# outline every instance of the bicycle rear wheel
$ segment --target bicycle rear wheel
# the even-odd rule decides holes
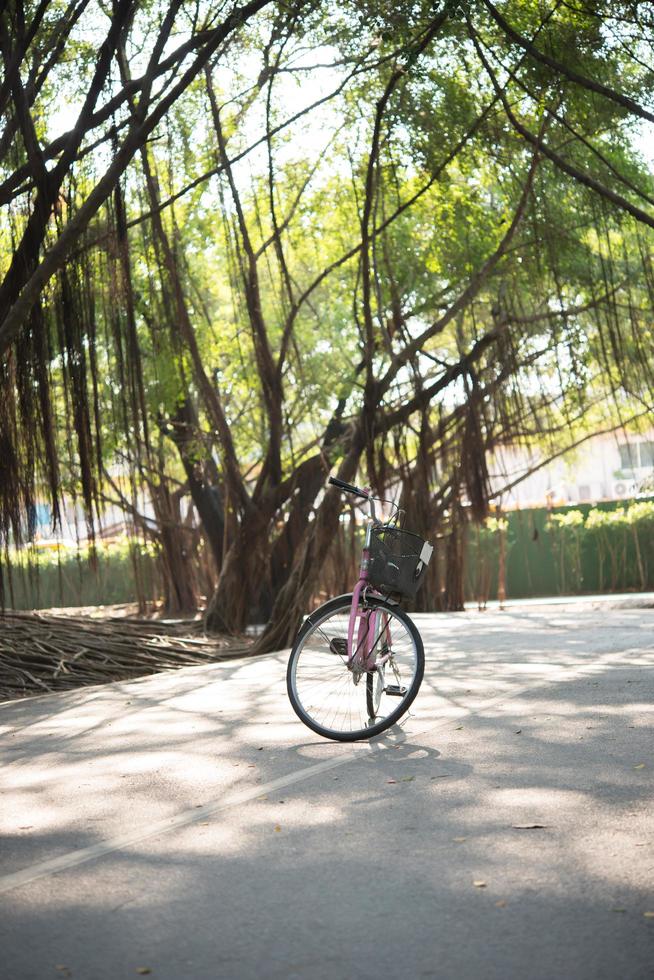
[[[347,640],[352,596],[340,596],[326,603],[309,616],[299,633],[291,652],[287,672],[288,695],[295,712],[304,724],[323,737],[341,741],[366,739],[378,734],[395,724],[408,709],[417,695],[424,673],[424,649],[418,630],[405,612],[381,599],[369,598],[360,607],[365,630],[370,630],[373,653],[369,669],[356,671],[348,661]]]

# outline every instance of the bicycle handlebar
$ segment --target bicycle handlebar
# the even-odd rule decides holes
[[[338,479],[334,477],[329,477],[328,483],[335,486],[344,491],[366,499],[370,499],[370,495],[365,491]]]
[[[377,523],[377,518],[375,506],[375,501],[382,503],[389,503],[393,509],[394,514],[392,518],[396,524],[400,514],[404,513],[395,502],[381,498],[375,498],[369,490],[359,488],[334,477],[329,477],[327,482],[341,490],[362,498],[368,501],[370,512],[370,516],[374,524]]]

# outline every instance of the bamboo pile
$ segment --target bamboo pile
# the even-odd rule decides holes
[[[70,689],[82,686],[130,679],[155,672],[228,659],[247,653],[250,641],[225,637],[208,637],[203,634],[201,621],[167,623],[115,618],[98,620],[76,616],[44,615],[35,613],[6,611],[0,618],[0,701]]]

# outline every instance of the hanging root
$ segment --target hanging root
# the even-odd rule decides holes
[[[96,620],[79,617],[6,612],[0,619],[0,700],[73,689],[82,686],[129,679],[153,673],[192,665],[212,663],[248,654],[250,647],[249,641],[204,636],[198,621],[175,624],[120,619]]]

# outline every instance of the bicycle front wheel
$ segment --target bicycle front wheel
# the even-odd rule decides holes
[[[403,716],[417,695],[424,673],[424,649],[419,633],[410,618],[399,608],[377,598],[368,598],[360,605],[359,616],[363,625],[362,634],[369,630],[371,654],[365,669],[354,668],[348,658],[347,641],[352,596],[341,596],[326,603],[309,616],[299,633],[291,652],[287,673],[288,696],[295,711],[304,724],[323,737],[343,741],[367,739],[389,728]]]

